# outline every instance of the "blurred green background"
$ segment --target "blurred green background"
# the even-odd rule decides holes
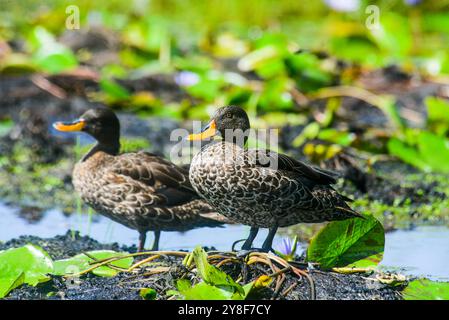
[[[288,124],[305,126],[293,142],[293,147],[303,147],[310,154],[317,151],[304,143],[316,137],[343,147],[352,147],[375,153],[389,153],[423,170],[449,172],[448,119],[447,90],[419,91],[428,83],[443,85],[449,84],[449,1],[400,0],[394,1],[333,0],[313,1],[185,1],[142,0],[126,1],[3,1],[0,16],[0,73],[5,76],[28,74],[38,72],[51,75],[89,70],[92,79],[98,81],[99,89],[88,93],[89,100],[102,102],[116,109],[132,111],[140,115],[151,115],[180,119],[204,119],[219,105],[236,104],[246,108],[252,118],[264,121],[261,125],[280,126]],[[381,111],[384,117],[378,122],[370,120],[362,131],[338,114],[344,96],[355,98]],[[151,87],[129,85],[123,81],[157,76],[168,76]],[[419,96],[418,106],[409,107],[400,97],[405,93]],[[79,11],[79,30],[68,30],[67,23],[73,23],[73,4]],[[375,133],[376,142],[371,144],[373,129],[385,130],[381,135]],[[435,159],[434,151],[437,147],[439,151]],[[383,70],[379,76],[375,70]]]
[[[136,49],[145,58],[160,54],[165,45],[172,56],[178,56],[184,50],[196,49],[221,57],[237,57],[262,44],[260,40],[267,33],[300,48],[326,51],[338,57],[374,66],[382,66],[392,63],[400,63],[408,68],[420,68],[431,73],[448,73],[449,1],[413,0],[379,1],[333,0],[307,2],[295,1],[240,1],[236,0],[186,1],[161,0],[107,1],[2,1],[0,20],[0,33],[4,39],[26,39],[27,52],[36,51],[36,44],[33,40],[34,26],[41,26],[56,37],[65,32],[66,6],[73,5],[79,6],[81,28],[100,26],[119,32],[123,50]],[[380,26],[369,31],[365,23],[371,12],[367,12],[368,5],[375,5],[379,8]],[[132,63],[125,58],[137,53],[133,51],[122,55],[121,64],[126,67],[139,67],[150,62],[146,59],[137,59]]]

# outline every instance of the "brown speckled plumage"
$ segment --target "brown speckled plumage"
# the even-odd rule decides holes
[[[361,216],[345,204],[349,199],[341,195],[331,187],[335,180],[331,173],[311,166],[284,155],[265,150],[245,149],[231,141],[223,140],[205,146],[192,160],[189,176],[193,186],[198,193],[222,214],[233,221],[254,227],[252,233],[243,248],[248,249],[251,245],[258,227],[273,229],[263,247],[268,251],[271,247],[272,238],[278,227],[284,227],[300,223],[311,223],[336,220],[341,220]],[[236,129],[248,130],[249,126],[249,120],[242,109],[235,107],[226,107],[218,110],[213,119],[215,125],[224,138],[223,130]],[[271,166],[266,163],[268,158],[272,159]]]
[[[215,213],[213,208],[200,198],[191,185],[188,178],[188,171],[156,155],[146,152],[117,154],[119,149],[119,126],[117,117],[109,109],[93,109],[85,113],[81,118],[86,124],[84,130],[97,138],[98,142],[95,147],[75,165],[72,178],[75,189],[80,195],[83,201],[99,213],[140,233],[140,240],[139,249],[142,250],[147,230],[155,231],[155,241],[152,250],[157,250],[160,231],[185,231],[199,227],[213,227],[218,226],[226,222],[225,218]],[[105,142],[97,132],[111,130],[112,126],[114,130],[114,134],[110,131]]]

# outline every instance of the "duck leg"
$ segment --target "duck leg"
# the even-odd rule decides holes
[[[159,241],[161,232],[160,230],[156,230],[155,232],[154,230],[154,240],[153,245],[151,251],[157,251],[159,250],[158,246],[159,248]]]
[[[252,247],[253,242],[255,238],[256,237],[259,230],[259,228],[255,227],[251,227],[250,232],[248,237],[244,243],[241,248],[241,250],[250,250]]]
[[[272,249],[272,243],[275,235],[277,231],[278,227],[276,224],[275,226],[269,229],[269,232],[262,246],[262,251],[267,252],[271,251]]]
[[[146,231],[139,231],[139,241],[138,252],[140,252],[144,251],[144,249],[146,238]]]

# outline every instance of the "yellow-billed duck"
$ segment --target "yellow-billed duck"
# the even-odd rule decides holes
[[[362,216],[350,208],[346,202],[351,200],[335,191],[331,186],[336,180],[332,172],[310,166],[286,155],[267,150],[257,149],[246,149],[244,146],[250,126],[249,118],[244,110],[235,106],[226,106],[218,109],[201,133],[188,135],[188,140],[203,140],[217,135],[221,137],[219,141],[215,141],[207,145],[192,159],[189,174],[191,184],[200,195],[221,214],[235,222],[251,226],[250,235],[241,248],[247,250],[251,248],[259,228],[270,228],[269,233],[262,247],[265,252],[271,250],[272,242],[278,227],[285,227],[300,223],[312,223],[345,219]]]
[[[93,147],[74,167],[72,179],[75,190],[79,193],[83,201],[99,213],[113,220],[139,232],[139,251],[143,250],[147,231],[154,231],[155,237],[152,250],[158,250],[160,231],[184,231],[199,227],[215,227],[223,224],[225,218],[217,214],[205,201],[201,200],[191,185],[188,178],[188,171],[156,155],[146,152],[127,153],[119,154],[120,146],[120,123],[114,112],[107,108],[98,108],[88,110],[78,119],[72,122],[58,122],[53,124],[54,128],[60,131],[82,131],[92,136],[97,142]]]

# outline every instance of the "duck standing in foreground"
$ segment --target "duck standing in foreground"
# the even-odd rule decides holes
[[[205,202],[201,200],[191,185],[188,178],[188,171],[162,158],[147,152],[127,153],[119,154],[120,146],[120,124],[116,114],[107,108],[88,109],[79,119],[69,123],[59,122],[53,124],[54,128],[60,131],[79,131],[86,132],[97,140],[96,144],[74,167],[72,179],[75,189],[86,203],[99,213],[113,220],[139,232],[139,251],[143,251],[147,231],[154,230],[155,238],[152,250],[158,250],[160,231],[185,231],[199,227],[213,227],[223,225],[225,219],[219,215]]]
[[[220,213],[235,222],[251,226],[250,235],[242,246],[242,250],[250,250],[259,228],[269,228],[269,233],[262,247],[263,252],[271,250],[272,242],[278,227],[285,227],[300,223],[315,223],[363,216],[351,209],[346,202],[352,200],[336,192],[330,185],[337,182],[331,172],[310,166],[285,155],[267,150],[247,149],[243,147],[247,138],[244,134],[251,126],[245,110],[235,106],[228,106],[218,109],[207,126],[198,134],[190,134],[187,140],[202,140],[220,134],[221,141],[208,144],[194,157],[190,166],[189,177],[192,185],[199,194]]]

